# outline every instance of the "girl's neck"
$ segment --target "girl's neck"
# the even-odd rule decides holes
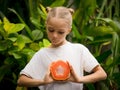
[[[48,47],[52,48],[56,48],[65,44],[69,41],[66,40],[65,41],[57,45],[54,45],[52,44]]]

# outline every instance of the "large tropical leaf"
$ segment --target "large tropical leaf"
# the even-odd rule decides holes
[[[54,7],[59,6],[63,6],[63,5],[65,2],[65,0],[56,0],[49,6]]]
[[[5,30],[7,33],[8,34],[15,33],[20,31],[26,26],[23,24],[18,24],[10,23],[7,18],[4,18],[3,20],[4,26],[3,26]]]
[[[9,10],[16,14],[21,22],[25,25],[25,29],[27,32],[30,38],[32,39],[32,35],[30,27],[28,26],[19,14],[13,9],[9,8]]]
[[[109,26],[115,31],[113,32],[117,32],[119,36],[120,34],[120,22],[116,21],[111,20],[113,19],[107,18],[99,18],[96,20],[100,20],[106,22],[108,26]]]
[[[32,33],[33,36],[33,40],[39,40],[43,38],[43,32],[39,30],[33,30]]]

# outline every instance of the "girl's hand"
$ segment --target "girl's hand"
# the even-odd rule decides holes
[[[49,67],[44,78],[45,85],[46,84],[48,84],[53,82],[54,80],[51,75],[50,72],[50,67]]]
[[[70,68],[70,76],[68,80],[69,81],[70,81],[78,83],[80,82],[80,79],[73,68],[71,64],[70,66],[70,63],[68,63]]]

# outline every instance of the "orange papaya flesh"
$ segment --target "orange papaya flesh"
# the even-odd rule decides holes
[[[50,69],[51,74],[53,78],[53,79],[58,80],[65,80],[69,78],[70,72],[70,68],[68,62],[63,61],[61,60],[57,60],[57,61],[52,63]]]

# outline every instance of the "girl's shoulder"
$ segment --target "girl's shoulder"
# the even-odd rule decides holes
[[[36,53],[36,54],[40,54],[38,55],[45,53],[47,49],[45,46],[44,48],[40,48]]]
[[[86,46],[80,43],[72,43],[70,42],[71,47],[80,48],[88,48]]]

